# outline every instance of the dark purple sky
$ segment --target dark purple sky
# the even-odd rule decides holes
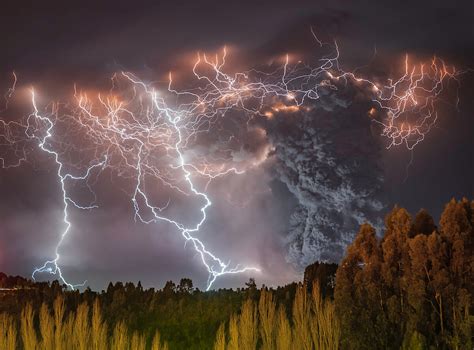
[[[2,6],[0,17],[0,83],[3,91],[8,87],[11,71],[16,70],[21,86],[34,85],[52,99],[71,95],[73,84],[90,87],[108,87],[110,74],[123,69],[158,80],[170,70],[182,68],[182,57],[197,51],[216,50],[226,44],[235,48],[235,53],[248,66],[288,52],[310,57],[315,44],[308,29],[312,26],[325,38],[336,38],[341,49],[341,62],[351,68],[369,63],[376,48],[379,65],[365,70],[365,74],[390,73],[401,61],[404,53],[424,59],[435,54],[458,67],[471,68],[474,61],[473,1],[413,1],[402,5],[394,1],[130,1],[72,2],[59,1],[11,2]],[[166,280],[190,276],[202,289],[207,276],[193,250],[184,247],[182,239],[166,225],[147,226],[134,223],[131,206],[105,177],[102,181],[104,206],[91,213],[73,211],[73,231],[62,249],[64,270],[70,281],[77,282],[87,279],[93,288],[103,289],[109,280],[141,280],[145,286],[161,287]],[[251,275],[259,282],[273,285],[297,279],[299,274],[286,260],[284,240],[291,211],[295,201],[283,184],[274,184],[268,168],[263,167],[243,176],[217,181],[210,193],[217,199],[201,237],[220,255],[235,262],[248,262],[262,267],[262,273],[221,278],[215,286],[239,286]],[[451,99],[441,104],[438,125],[414,152],[412,165],[406,170],[411,154],[399,148],[382,153],[385,179],[384,191],[389,207],[397,203],[415,212],[423,206],[437,218],[450,197],[474,197],[474,124],[473,73],[467,73],[461,80],[459,111],[453,108]],[[27,164],[20,168],[0,171],[0,269],[10,274],[29,275],[33,268],[52,256],[61,223],[61,202],[52,164],[44,155],[36,164]]]

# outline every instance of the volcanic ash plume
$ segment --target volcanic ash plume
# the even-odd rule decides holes
[[[371,122],[367,115],[369,103],[359,96],[360,92],[353,86],[349,85],[337,91],[326,90],[325,94],[314,108],[299,111],[295,113],[278,113],[269,121],[266,127],[269,138],[274,147],[275,167],[278,179],[285,184],[298,202],[290,218],[288,235],[285,240],[288,246],[288,260],[300,269],[317,260],[336,262],[341,258],[346,246],[352,239],[361,223],[368,221],[376,226],[380,225],[380,213],[383,208],[383,202],[381,198],[382,172],[379,162],[379,145],[371,130]]]

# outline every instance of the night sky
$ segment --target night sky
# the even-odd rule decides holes
[[[454,83],[438,105],[438,123],[412,153],[402,148],[376,147],[365,119],[366,105],[354,103],[345,110],[334,109],[320,118],[332,115],[337,123],[324,133],[320,144],[325,153],[334,155],[336,162],[346,162],[352,153],[340,151],[340,144],[346,142],[353,147],[365,145],[371,150],[358,155],[362,165],[353,172],[355,177],[366,177],[366,188],[377,182],[377,190],[371,195],[385,205],[378,218],[397,203],[413,213],[425,207],[437,220],[446,202],[452,198],[474,197],[474,73],[468,70],[474,67],[474,6],[471,1],[413,1],[405,3],[385,1],[239,1],[231,2],[219,1],[79,2],[50,1],[36,2],[11,2],[2,6],[0,22],[0,87],[3,92],[10,86],[12,70],[18,75],[18,93],[32,86],[40,93],[42,101],[67,99],[72,97],[74,84],[86,89],[107,89],[114,72],[127,70],[150,82],[163,83],[172,70],[179,81],[186,81],[196,52],[215,52],[227,44],[230,54],[229,62],[233,68],[265,66],[288,52],[304,61],[314,61],[313,52],[317,46],[311,34],[311,26],[325,40],[337,39],[344,69],[351,70],[361,66],[360,75],[370,78],[397,73],[406,53],[414,60],[424,60],[436,55],[447,63],[467,72],[461,76],[459,90]],[[257,159],[268,144],[279,145],[273,156],[245,174],[228,176],[215,180],[208,190],[214,204],[199,237],[225,261],[259,266],[262,272],[221,277],[214,287],[235,287],[254,276],[258,284],[277,285],[298,279],[305,264],[313,260],[314,247],[300,256],[292,248],[299,223],[295,221],[309,210],[302,183],[316,175],[312,172],[295,173],[284,157],[291,157],[290,147],[295,147],[297,153],[304,153],[308,144],[301,142],[303,116],[298,124],[264,124],[269,139],[262,140],[246,130],[242,137],[249,159]],[[194,250],[184,242],[177,232],[167,225],[145,225],[134,221],[132,203],[123,195],[122,184],[106,174],[98,180],[99,208],[89,211],[71,210],[72,231],[61,248],[61,265],[68,280],[77,283],[87,280],[92,289],[104,289],[109,281],[141,281],[144,286],[161,287],[166,280],[191,277],[199,288],[204,288],[207,274]],[[0,271],[29,276],[34,268],[51,258],[60,232],[62,206],[54,163],[49,156],[31,151],[32,160],[17,168],[0,170]],[[194,215],[185,204],[172,209],[184,217]],[[1,118],[22,118],[12,109],[2,112]],[[314,257],[337,259],[337,255],[315,252]],[[332,205],[314,196],[314,201],[321,206]],[[316,172],[324,164],[311,161]],[[235,130],[242,130],[244,123],[236,122]],[[208,141],[207,146],[218,145],[217,141]],[[290,171],[298,180],[288,179]],[[460,103],[455,107],[457,90]]]

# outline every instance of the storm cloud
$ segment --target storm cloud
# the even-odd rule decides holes
[[[208,190],[213,204],[199,237],[227,261],[261,266],[262,273],[226,277],[218,281],[216,287],[240,286],[248,277],[256,277],[258,283],[273,285],[297,279],[305,265],[316,260],[338,261],[360,222],[368,221],[379,227],[386,208],[398,203],[413,211],[423,207],[437,215],[450,197],[473,196],[473,121],[472,78],[467,77],[460,91],[459,113],[447,104],[441,108],[438,125],[412,155],[395,149],[386,151],[367,113],[371,106],[366,94],[350,84],[324,96],[307,110],[294,113],[276,113],[273,119],[257,118],[249,124],[245,116],[232,116],[223,128],[194,145],[193,154],[222,155],[215,152],[224,142],[229,152],[224,155],[229,162],[247,165],[250,169],[245,173],[215,180]],[[183,70],[182,57],[194,57],[197,51],[214,51],[226,44],[234,48],[232,53],[246,68],[274,63],[288,52],[305,61],[313,56],[317,45],[309,30],[312,26],[321,38],[330,41],[337,38],[341,51],[341,62],[350,70],[360,67],[359,72],[369,77],[386,77],[397,71],[405,54],[426,57],[436,54],[459,66],[473,64],[474,36],[472,29],[472,2],[419,1],[408,5],[385,1],[323,1],[229,2],[205,1],[200,3],[147,1],[139,4],[127,1],[70,3],[53,1],[4,4],[0,26],[3,52],[0,56],[1,92],[10,85],[11,72],[15,70],[25,91],[33,85],[44,103],[73,95],[74,87],[110,89],[110,76],[117,70],[126,69],[149,81],[166,82],[168,71],[189,72],[193,64],[187,61]],[[103,289],[110,280],[142,280],[144,286],[161,287],[166,280],[190,276],[201,289],[207,276],[195,253],[169,225],[148,226],[134,221],[132,204],[124,193],[122,183],[116,183],[107,172],[96,185],[99,208],[91,211],[74,211],[71,215],[73,226],[69,239],[62,248],[64,270],[69,280],[80,283],[86,279],[93,289]],[[52,256],[61,228],[61,199],[53,161],[46,155],[37,156],[32,145],[28,150],[35,160],[19,168],[0,170],[0,269],[8,273],[28,276],[33,268]],[[171,208],[179,215],[192,220],[195,213],[177,205]],[[230,141],[228,129],[238,137]]]
[[[298,202],[289,220],[288,234],[285,240],[288,247],[288,260],[300,269],[317,260],[322,261],[338,262],[344,253],[347,244],[351,242],[359,225],[364,222],[369,222],[379,228],[381,223],[381,214],[385,206],[382,194],[383,171],[381,167],[381,142],[372,131],[373,126],[367,115],[369,103],[351,83],[337,91],[329,90],[314,105],[309,111],[300,112],[296,115],[277,115],[268,131],[269,139],[274,147],[275,169],[278,180],[284,183]]]

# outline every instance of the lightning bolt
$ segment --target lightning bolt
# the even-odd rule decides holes
[[[205,193],[198,190],[192,179],[192,175],[188,168],[195,169],[186,163],[181,148],[183,137],[180,125],[180,113],[164,107],[156,92],[151,90],[143,83],[136,80],[126,73],[122,73],[123,77],[144,90],[149,97],[152,104],[161,117],[165,116],[167,122],[176,136],[173,143],[167,144],[168,151],[175,151],[179,165],[175,168],[180,170],[188,187],[189,192],[202,199],[201,218],[195,225],[188,226],[173,219],[160,214],[166,208],[153,206],[149,197],[144,188],[144,172],[149,166],[142,158],[148,147],[141,138],[113,124],[100,125],[104,128],[103,132],[113,133],[128,141],[133,140],[138,144],[136,163],[130,165],[136,172],[136,185],[131,199],[135,212],[135,218],[146,224],[163,221],[173,225],[181,234],[186,241],[191,243],[209,274],[206,290],[211,288],[216,279],[220,276],[227,274],[235,274],[250,271],[261,271],[257,268],[253,267],[230,266],[207,249],[202,241],[194,236],[206,219],[206,211],[211,205],[211,201]],[[59,250],[71,228],[69,217],[70,206],[85,210],[95,209],[96,205],[83,206],[74,201],[68,193],[67,182],[72,181],[85,181],[95,169],[103,170],[106,166],[114,166],[107,163],[109,155],[105,155],[103,160],[88,167],[83,175],[77,176],[65,171],[65,166],[58,151],[52,148],[49,142],[53,136],[55,122],[52,118],[39,112],[34,91],[31,91],[32,97],[31,101],[34,111],[28,119],[28,129],[32,129],[32,119],[39,125],[39,129],[44,130],[43,136],[28,135],[38,140],[38,147],[44,152],[52,156],[57,166],[57,177],[59,181],[63,200],[63,219],[64,227],[55,250],[55,259],[46,261],[41,267],[35,269],[32,275],[33,279],[39,273],[47,273],[58,276],[60,280],[72,289],[85,284],[74,285],[66,281],[59,265],[60,255]],[[86,97],[81,96],[77,98],[79,107],[82,112],[96,122],[101,122],[92,113]],[[111,111],[117,112],[123,107],[113,106],[114,102],[110,100],[103,104]],[[152,219],[146,219],[142,213],[144,211],[139,204],[140,198],[148,211],[152,213]],[[211,175],[213,178],[224,175],[230,172],[240,172],[235,169],[229,169],[222,173]],[[125,150],[121,145],[114,143],[119,148],[119,152],[123,157]],[[143,131],[150,134],[154,129],[147,127],[143,127]],[[106,134],[101,134],[100,137],[107,138]],[[84,128],[87,124],[81,124]],[[181,189],[180,192],[187,193]],[[130,111],[123,109],[130,114]]]
[[[204,203],[200,210],[202,215],[200,220],[192,227],[187,227],[176,221],[159,215],[160,209],[150,205],[147,195],[142,191],[140,180],[142,177],[140,164],[141,160],[140,155],[144,144],[140,144],[138,163],[138,180],[132,200],[133,200],[135,211],[136,216],[144,223],[148,223],[151,221],[146,221],[140,216],[136,196],[141,195],[145,201],[146,205],[153,213],[153,221],[165,221],[172,224],[178,229],[185,240],[192,243],[194,248],[201,258],[201,261],[208,271],[209,275],[206,291],[210,289],[217,278],[221,275],[242,273],[248,271],[255,271],[259,273],[260,269],[253,267],[245,267],[241,268],[238,266],[229,269],[229,264],[227,264],[206,249],[202,241],[192,235],[198,231],[206,219],[206,211],[212,204],[208,196],[204,193],[197,190],[195,185],[192,180],[191,174],[185,161],[180,147],[183,142],[182,130],[179,125],[181,117],[169,109],[163,108],[157,98],[157,93],[154,91],[150,91],[144,83],[136,80],[126,73],[121,73],[133,83],[143,87],[146,92],[150,97],[156,109],[164,112],[168,121],[177,134],[177,142],[172,146],[179,159],[179,167],[182,172],[191,192],[197,196],[202,198]],[[213,176],[221,176],[227,173],[227,172]]]
[[[339,63],[339,50],[337,42],[324,43],[311,31],[320,47],[331,47],[331,54],[320,59],[318,65],[311,66],[303,63],[291,64],[289,54],[285,58],[283,65],[268,73],[256,69],[231,75],[224,71],[227,53],[226,48],[212,59],[205,54],[198,54],[192,70],[197,84],[191,89],[181,90],[175,88],[171,73],[167,89],[160,92],[131,73],[122,72],[112,77],[113,88],[110,92],[93,98],[75,88],[74,103],[63,106],[52,104],[49,113],[39,109],[35,91],[31,89],[31,103],[33,110],[24,123],[9,124],[0,119],[0,136],[14,143],[9,131],[15,127],[23,129],[27,139],[35,142],[40,150],[52,157],[56,165],[58,183],[62,194],[63,228],[52,259],[33,271],[32,278],[41,272],[55,275],[71,289],[85,284],[74,285],[66,280],[60,266],[60,249],[71,229],[70,209],[91,210],[98,207],[95,201],[85,206],[72,198],[71,185],[84,182],[96,198],[89,181],[93,175],[98,176],[107,168],[134,183],[129,193],[135,220],[145,224],[167,223],[176,229],[194,249],[208,273],[206,290],[210,289],[219,276],[261,270],[252,266],[232,265],[210,251],[198,237],[213,201],[205,191],[213,179],[231,174],[242,174],[262,161],[234,166],[224,150],[210,155],[197,155],[192,152],[193,144],[201,134],[210,133],[230,111],[239,111],[247,116],[247,124],[255,117],[273,118],[274,114],[281,112],[288,114],[310,110],[325,92],[337,90],[350,84],[360,87],[383,113],[369,112],[374,122],[381,126],[381,136],[388,140],[387,148],[404,145],[411,152],[425,137],[437,120],[435,102],[443,90],[447,80],[454,79],[460,74],[453,68],[448,68],[441,59],[434,58],[429,65],[410,66],[408,56],[405,61],[405,71],[400,78],[382,85],[342,69]],[[167,210],[173,203],[170,198],[159,205],[146,183],[151,180],[197,203],[198,219],[188,223],[172,216]],[[90,153],[91,159],[73,165],[65,154],[76,148],[73,136],[68,140],[68,133],[82,135],[90,147],[83,153]],[[15,89],[16,75],[13,86],[5,96],[11,97]],[[16,166],[27,158],[22,157]],[[5,160],[0,158],[5,169]]]
[[[45,125],[45,131],[44,136],[36,136],[30,133],[28,136],[38,139],[38,146],[43,152],[52,155],[57,166],[57,176],[60,183],[63,205],[63,220],[65,227],[61,234],[55,250],[55,258],[46,262],[40,267],[35,269],[32,274],[32,278],[35,279],[36,274],[44,272],[54,275],[57,275],[59,279],[71,289],[85,285],[86,281],[78,285],[74,285],[66,281],[59,265],[58,265],[60,257],[59,249],[70,230],[71,226],[69,219],[69,206],[71,205],[84,210],[96,208],[96,205],[82,206],[77,203],[68,195],[67,188],[67,184],[68,180],[83,180],[87,179],[92,171],[96,168],[102,168],[106,165],[107,157],[106,155],[103,161],[89,167],[83,175],[79,176],[75,176],[69,173],[64,172],[64,165],[61,160],[58,153],[49,147],[48,142],[53,135],[51,134],[55,124],[49,117],[41,115],[38,110],[34,90],[31,90],[31,101],[34,111],[27,120],[30,121],[33,116],[37,122]],[[28,130],[32,126],[28,122]]]

